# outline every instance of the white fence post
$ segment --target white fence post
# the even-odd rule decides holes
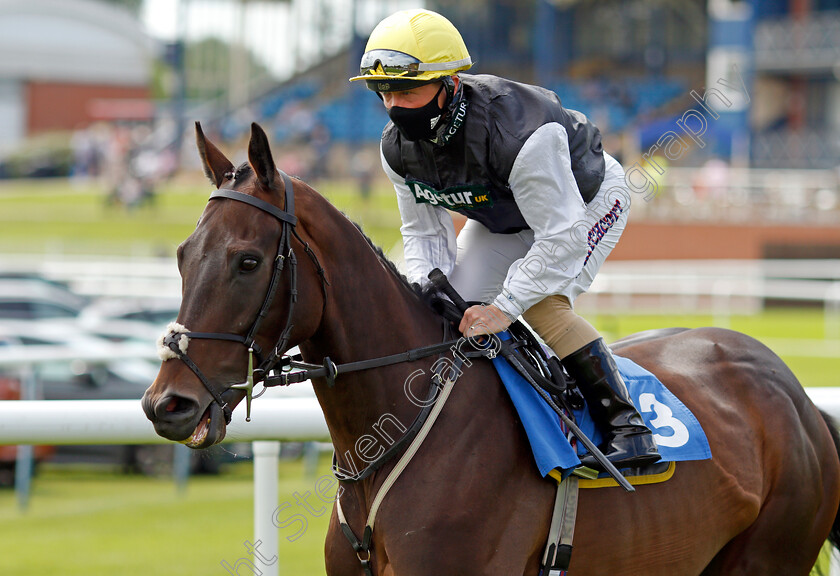
[[[262,572],[268,576],[278,576],[280,564],[278,550],[279,528],[273,521],[275,511],[278,506],[278,466],[280,446],[280,442],[274,441],[256,441],[252,444],[254,464],[254,546],[259,546],[259,555],[255,560],[262,562],[265,567]]]
[[[251,544],[260,555],[254,554],[254,564],[261,563],[263,575],[275,576],[279,575],[279,529],[273,522],[278,503],[278,467],[280,439],[292,441],[329,440],[329,433],[317,399],[313,397],[299,398],[263,398],[254,403],[251,422],[245,423],[244,412],[234,412],[232,421],[228,428],[227,439],[239,441],[252,441],[254,454],[254,538]],[[30,401],[0,401],[0,445],[24,444],[29,448],[33,445],[131,444],[161,444],[170,442],[158,436],[142,411],[139,400],[96,400]]]
[[[34,445],[17,445],[16,451],[15,472],[15,490],[19,509],[24,512],[28,507],[31,488],[31,483],[34,466]],[[38,396],[38,383],[36,375],[36,366],[26,366],[22,371],[20,384],[22,400],[35,400]]]

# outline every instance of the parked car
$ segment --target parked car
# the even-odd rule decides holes
[[[0,488],[14,486],[17,455],[17,445],[0,445]],[[0,401],[20,400],[21,396],[21,382],[10,370],[5,370],[0,366]],[[40,462],[51,458],[55,450],[50,446],[35,446],[33,453],[33,466]],[[7,337],[0,336],[0,349],[20,344],[19,342]]]
[[[177,318],[180,305],[180,298],[149,297],[145,298],[102,298],[93,302],[81,310],[78,319],[80,327],[90,333],[110,340],[119,342],[132,340],[153,342],[157,340],[168,324]]]
[[[37,398],[47,400],[109,399],[127,399],[139,401],[143,393],[155,378],[158,370],[158,361],[137,359],[102,362],[69,361],[59,360],[37,364],[36,377],[38,383]],[[50,459],[55,462],[78,462],[118,464],[128,471],[137,471],[147,474],[158,474],[170,470],[173,457],[173,445],[137,445],[80,445],[56,447]],[[31,321],[11,320],[0,321],[0,339],[21,346],[54,346],[81,351],[107,347],[113,343],[84,331],[74,319],[58,318],[50,320]],[[214,473],[218,471],[219,459],[194,454],[192,472]]]
[[[88,304],[88,300],[59,284],[36,277],[23,275],[19,276],[12,276],[0,277],[0,319],[32,320],[54,318],[76,318],[84,307]]]
[[[42,398],[51,400],[108,398],[115,399],[140,398],[144,390],[153,380],[157,371],[155,362],[139,359],[108,362],[95,362],[58,360],[38,363],[36,373],[43,392]],[[82,352],[104,348],[110,345],[108,341],[90,334],[80,328],[74,319],[57,318],[37,321],[21,320],[0,320],[0,336],[23,346],[54,346]]]

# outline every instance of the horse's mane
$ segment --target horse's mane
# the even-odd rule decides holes
[[[408,289],[422,298],[424,291],[417,283],[411,283],[408,279],[399,269],[395,263],[386,256],[383,249],[372,241],[372,240],[364,231],[361,225],[354,221],[348,218],[360,233],[385,267]],[[342,212],[346,218],[348,216]]]
[[[386,269],[396,277],[406,288],[417,296],[432,311],[438,315],[443,315],[443,307],[447,301],[444,301],[438,291],[429,283],[422,285],[410,281],[399,269],[396,264],[387,257],[381,247],[374,243],[371,239],[364,231],[360,224],[348,218],[360,233]]]

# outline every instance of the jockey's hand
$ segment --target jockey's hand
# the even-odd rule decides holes
[[[511,321],[499,308],[492,304],[488,305],[481,304],[472,306],[465,311],[463,318],[459,326],[459,330],[464,336],[469,337],[500,332],[508,328],[511,323]]]

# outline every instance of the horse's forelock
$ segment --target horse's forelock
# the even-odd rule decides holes
[[[236,182],[240,182],[248,178],[254,174],[253,170],[248,162],[245,162],[235,169],[234,178]]]

